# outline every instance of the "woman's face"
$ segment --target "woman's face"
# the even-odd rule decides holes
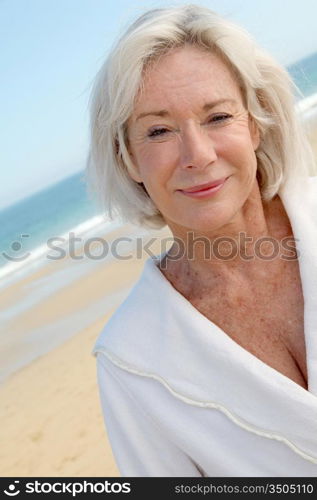
[[[254,152],[259,142],[259,135],[245,108],[239,87],[233,75],[221,59],[192,46],[174,49],[151,66],[145,74],[143,91],[138,97],[133,113],[128,122],[129,149],[133,165],[130,175],[137,182],[143,182],[149,195],[174,233],[184,228],[205,232],[216,230],[231,222],[241,209],[255,187],[257,163]],[[203,190],[199,186],[216,182],[218,186]]]

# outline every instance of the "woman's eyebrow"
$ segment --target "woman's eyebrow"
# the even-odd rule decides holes
[[[209,102],[204,105],[202,109],[203,111],[207,111],[215,107],[220,104],[224,104],[226,103],[231,104],[235,104],[236,102],[236,100],[231,98],[224,98],[215,101]]]
[[[141,113],[137,116],[136,121],[140,119],[151,115],[152,116],[158,116],[162,117],[170,115],[168,114],[170,113],[166,110],[161,110],[157,111],[150,111]]]
[[[169,116],[169,112],[168,111],[163,109],[164,110],[155,110],[143,112],[139,114],[136,118],[136,121],[145,117],[150,116],[155,116],[164,117]],[[202,108],[202,111],[207,111],[211,109],[220,104],[228,103],[232,103],[230,104],[237,102],[233,99],[229,98],[224,98],[226,99],[221,99],[206,103]]]

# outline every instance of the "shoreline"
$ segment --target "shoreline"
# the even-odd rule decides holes
[[[145,254],[140,258],[133,257],[133,245],[127,249],[132,258],[128,260],[111,258],[100,261],[87,258],[80,260],[65,259],[51,262],[17,282],[0,291],[0,301],[2,305],[0,336],[0,385],[13,373],[38,357],[61,345],[65,341],[103,316],[111,309],[118,306],[124,299],[140,273],[147,255]],[[145,242],[154,236],[156,240],[152,248],[154,253],[159,253],[160,238],[168,234],[168,230],[139,232],[133,236],[133,228],[127,225],[112,232],[111,239],[107,233],[106,238],[110,241],[129,233],[132,241],[138,236]],[[71,279],[65,278],[67,267],[73,267]],[[82,257],[83,247],[75,254]]]

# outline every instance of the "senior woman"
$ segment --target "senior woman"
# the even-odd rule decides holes
[[[91,115],[92,129],[89,171],[110,214],[119,213],[127,220],[149,226],[170,228],[175,240],[168,251],[147,261],[140,279],[104,328],[95,345],[101,402],[110,441],[121,474],[125,476],[317,476],[317,178],[310,175],[313,167],[311,152],[295,116],[291,84],[287,73],[259,48],[244,31],[205,8],[190,5],[149,11],[132,24],[116,45],[100,72],[94,89]]]

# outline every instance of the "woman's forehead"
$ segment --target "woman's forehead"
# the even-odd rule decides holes
[[[180,98],[185,98],[203,99],[236,98],[240,99],[241,95],[240,88],[238,81],[229,66],[215,53],[193,46],[184,46],[184,47],[172,49],[170,51],[151,63],[144,73],[141,86],[135,102],[135,111],[151,106],[151,101],[156,100],[163,103]]]

